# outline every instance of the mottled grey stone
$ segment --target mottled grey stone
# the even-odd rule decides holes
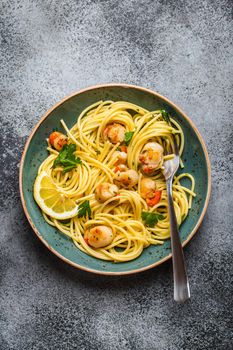
[[[0,350],[48,349],[155,350],[232,349],[232,242],[233,212],[232,197],[233,87],[232,0],[160,1],[131,1],[17,0],[2,0],[0,5],[1,75],[1,127],[0,208],[1,212],[0,255],[1,286],[0,291]],[[18,170],[20,158],[25,142],[34,125],[49,107],[66,95],[83,87],[106,82],[128,82],[148,87],[166,96],[179,105],[192,118],[206,141],[212,164],[213,191],[207,214],[199,231],[186,248],[185,253],[190,279],[192,298],[186,305],[178,305],[173,302],[171,261],[150,271],[134,276],[122,278],[101,277],[79,271],[67,265],[51,254],[34,235],[23,213],[18,192]]]

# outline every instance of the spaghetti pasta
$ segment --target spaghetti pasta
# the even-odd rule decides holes
[[[63,119],[61,123],[67,135],[67,145],[74,144],[76,148],[73,154],[80,159],[79,165],[71,167],[64,172],[64,167],[60,165],[54,167],[54,163],[59,154],[52,146],[48,139],[48,148],[49,155],[40,166],[38,173],[45,172],[53,181],[62,195],[73,200],[81,208],[84,203],[88,203],[88,207],[91,212],[78,215],[63,221],[43,213],[45,220],[64,234],[72,239],[77,248],[95,258],[117,262],[125,262],[135,259],[142,253],[143,249],[151,245],[161,244],[170,237],[166,185],[162,172],[163,161],[173,157],[173,155],[163,156],[163,150],[169,152],[172,148],[172,134],[175,134],[181,157],[184,146],[184,134],[179,124],[171,116],[169,122],[163,118],[162,110],[150,111],[131,103],[123,101],[99,101],[85,109],[79,116],[75,125],[70,130]],[[195,195],[195,181],[192,175],[187,173],[182,173],[174,178],[173,185],[173,199],[178,225],[184,221],[192,204],[192,200]],[[90,244],[90,237],[86,233],[90,233],[93,228],[99,228],[106,239],[107,235],[106,227],[112,232],[111,239],[103,246]],[[109,192],[113,188],[119,188],[113,195],[97,196],[104,183]],[[143,193],[142,188],[147,181],[151,188],[152,196],[147,198]],[[188,178],[191,182],[191,188],[184,187],[181,182],[184,177]],[[125,132],[123,141],[121,135],[123,129],[118,126],[123,126]],[[180,167],[184,166],[181,160]],[[152,222],[147,220],[152,217]],[[146,178],[151,181],[142,180]]]

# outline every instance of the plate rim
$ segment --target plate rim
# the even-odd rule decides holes
[[[196,134],[201,144],[204,154],[207,166],[207,193],[203,209],[199,218],[195,226],[184,242],[182,244],[183,248],[192,239],[202,222],[207,209],[210,198],[211,190],[211,165],[208,153],[207,148],[201,135],[194,123],[186,114],[183,110],[182,110],[174,103],[167,98],[157,92],[146,88],[131,84],[121,83],[107,83],[87,87],[72,93],[66,96],[47,110],[38,121],[32,130],[25,144],[20,162],[19,177],[19,185],[20,197],[24,212],[28,221],[36,235],[45,246],[54,254],[59,258],[70,265],[81,270],[99,275],[107,275],[111,276],[128,275],[134,274],[145,271],[158,266],[172,258],[172,253],[154,263],[144,267],[135,269],[128,271],[101,271],[86,267],[73,262],[58,252],[51,246],[46,241],[41,235],[34,224],[27,209],[23,191],[23,173],[25,157],[32,138],[39,127],[50,114],[55,109],[69,99],[75,96],[88,91],[103,88],[114,87],[133,88],[154,95],[169,104],[181,114],[191,126]]]

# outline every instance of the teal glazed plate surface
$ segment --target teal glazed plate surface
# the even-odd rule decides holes
[[[61,130],[60,119],[64,119],[68,127],[72,127],[81,111],[98,100],[125,100],[139,105],[149,110],[166,109],[179,123],[183,129],[186,142],[182,158],[186,167],[178,172],[189,172],[195,177],[196,183],[195,189],[196,197],[186,219],[180,228],[180,235],[183,246],[192,238],[200,225],[206,211],[210,196],[211,182],[211,169],[206,147],[197,129],[188,117],[175,105],[167,99],[160,95],[147,89],[131,85],[121,84],[106,84],[85,89],[65,98],[49,110],[36,125],[26,144],[22,157],[20,169],[20,194],[25,214],[38,238],[55,254],[64,261],[78,268],[95,273],[109,275],[119,275],[137,273],[159,265],[171,257],[170,240],[165,241],[164,245],[151,246],[145,249],[140,257],[129,262],[117,263],[102,261],[88,255],[76,248],[71,240],[55,228],[46,223],[39,208],[33,198],[33,186],[40,164],[48,155],[46,148],[46,139],[54,128]],[[189,185],[189,180],[182,182]]]

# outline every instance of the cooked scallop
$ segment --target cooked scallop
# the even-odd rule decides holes
[[[115,176],[115,181],[125,187],[129,187],[130,188],[134,186],[138,183],[138,178],[139,178],[138,174],[135,170],[131,169],[128,169],[123,171],[118,170]]]
[[[101,202],[105,202],[107,200],[116,196],[119,192],[119,187],[114,184],[109,183],[105,182],[106,183],[102,183],[97,186],[95,192],[96,199]]]
[[[107,226],[101,225],[100,226],[96,226],[90,229],[86,230],[84,234],[84,238],[88,245],[89,245],[95,248],[100,248],[104,247],[108,245],[112,242],[113,238],[113,232],[111,228]]]
[[[58,151],[60,151],[67,142],[67,137],[63,134],[59,132],[54,132],[50,134],[49,138],[49,142],[53,148],[54,148]]]
[[[163,147],[158,143],[154,142],[150,142],[144,145],[142,152],[139,156],[139,161],[141,162],[142,166],[142,171],[148,175],[153,174],[155,170],[157,170],[163,158]]]
[[[140,187],[140,191],[141,197],[145,199],[148,206],[151,207],[152,207],[159,203],[162,194],[162,190],[156,190],[156,182],[149,178],[143,178],[141,181]]]
[[[126,164],[127,160],[127,153],[122,151],[116,151],[113,153],[113,157],[116,157],[117,159],[115,163],[115,165],[124,164]]]
[[[125,135],[126,130],[124,126],[118,123],[114,123],[112,124],[108,124],[104,130],[104,134],[103,132],[105,138],[109,139],[110,142],[114,144],[118,143],[122,143],[124,141]]]
[[[145,199],[147,198],[151,198],[155,195],[154,194],[156,187],[156,182],[149,178],[142,178],[140,185],[140,191],[141,197]]]

